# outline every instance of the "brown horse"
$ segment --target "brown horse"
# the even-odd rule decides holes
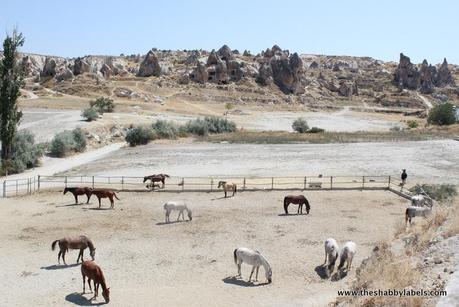
[[[227,197],[227,193],[228,191],[232,191],[232,196],[234,196],[237,191],[237,185],[234,183],[228,183],[225,181],[219,181],[218,186],[218,188],[222,187],[224,191],[225,197],[224,195],[225,199]]]
[[[91,195],[96,195],[96,196],[98,199],[99,204],[99,208],[101,208],[101,198],[109,198],[111,204],[110,208],[114,209],[114,196],[118,201],[119,199],[113,190],[105,189],[92,189],[91,191]]]
[[[66,187],[64,190],[63,194],[65,195],[67,192],[71,192],[74,196],[76,204],[78,204],[78,195],[86,195],[87,197],[87,202],[88,204],[91,196],[91,191],[92,189],[88,187]]]
[[[154,182],[161,182],[162,184],[162,188],[164,188],[165,184],[165,178],[170,178],[170,176],[166,174],[153,174],[155,175],[146,176],[144,177],[143,182],[144,184],[147,180],[151,180],[151,185],[146,186],[152,188],[153,187],[154,189]]]
[[[109,303],[110,299],[109,297],[110,293],[110,289],[111,288],[107,287],[104,275],[100,267],[92,261],[84,261],[81,266],[81,271],[83,279],[83,295],[85,292],[85,288],[86,276],[88,279],[88,284],[91,291],[92,291],[90,281],[93,280],[94,288],[94,295],[93,299],[97,298],[98,294],[99,285],[103,286],[102,287],[102,294],[104,298],[106,303]]]
[[[310,208],[309,202],[308,201],[304,195],[289,195],[284,197],[284,206],[285,214],[289,214],[288,212],[288,208],[289,204],[297,204],[298,206],[298,214],[302,214],[302,208],[304,204],[306,207],[307,214],[309,214]]]
[[[89,248],[91,257],[94,261],[95,253],[95,248],[92,242],[88,237],[82,235],[78,237],[67,237],[54,241],[51,246],[53,251],[55,250],[56,243],[59,243],[60,250],[58,254],[58,261],[60,265],[60,260],[61,254],[64,264],[66,264],[65,257],[66,252],[70,249],[80,249],[80,251],[77,260],[78,264],[80,257],[83,262],[83,257],[84,249]]]

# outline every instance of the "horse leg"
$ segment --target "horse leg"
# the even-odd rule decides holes
[[[83,294],[85,294],[85,287],[86,279],[85,281],[86,278],[84,274],[82,274],[83,280]]]
[[[111,205],[111,209],[115,208],[114,207],[114,200],[112,195],[110,198]]]
[[[325,252],[325,258],[323,266],[327,263],[327,255],[328,255],[326,251]]]
[[[250,282],[253,274],[256,267],[257,266],[253,266],[252,269],[250,276],[248,281]]]
[[[91,287],[91,282],[90,284],[91,281],[88,277],[88,282],[89,288],[92,294],[93,291]]]
[[[237,265],[238,269],[238,276],[242,277],[241,276],[241,262],[238,261]]]
[[[101,198],[98,196],[97,195],[99,204],[99,210],[101,207]]]
[[[80,249],[77,260],[76,262],[79,263],[79,260],[82,254],[82,250]]]
[[[75,202],[77,205],[78,203],[78,198],[77,194],[74,194]]]
[[[224,192],[225,194],[225,198],[227,198],[227,192],[225,188]]]
[[[90,198],[90,194],[86,194],[87,198],[87,205],[89,202]]]
[[[60,258],[62,254],[62,250],[60,250],[58,254],[58,263],[60,266]]]
[[[258,281],[258,277],[259,267],[258,265],[256,268],[256,276],[255,281]]]
[[[65,265],[67,265],[65,259],[65,255],[67,250],[65,248],[62,253],[62,258]]]

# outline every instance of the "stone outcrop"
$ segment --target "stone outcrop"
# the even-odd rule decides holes
[[[55,59],[51,57],[46,57],[45,62],[43,69],[40,74],[43,77],[53,77],[57,74],[56,73],[57,64]]]
[[[190,80],[194,81],[195,82],[204,84],[205,83],[208,81],[208,74],[207,70],[205,66],[199,62],[198,63],[196,67],[190,74]]]
[[[284,52],[277,46],[275,46],[264,53],[264,58],[268,54],[274,54],[269,60],[269,64],[271,71],[271,75],[274,82],[279,88],[282,91],[286,94],[299,94],[304,93],[304,88],[302,82],[302,76],[304,72],[303,62],[297,53],[288,56],[288,51]],[[265,68],[265,64],[261,64],[259,71],[259,76],[257,79],[260,84],[266,84],[269,79],[269,69]]]
[[[79,57],[76,59],[75,60],[73,68],[73,73],[75,76],[81,74],[90,72],[90,65],[83,59]]]
[[[438,72],[436,78],[436,83],[435,81],[436,86],[440,87],[451,86],[455,86],[455,82],[452,76],[451,72],[448,67],[448,64],[446,59],[446,57],[438,70]]]
[[[268,63],[262,63],[260,66],[259,70],[258,75],[256,78],[256,82],[262,85],[269,85],[273,83],[273,75],[271,67],[272,66]]]
[[[244,73],[242,69],[242,67],[243,65],[239,62],[235,60],[232,60],[227,62],[227,69],[230,80],[235,82],[239,81],[244,77]]]
[[[103,64],[102,69],[101,67],[100,71],[104,77],[105,78],[107,79],[111,77],[114,73],[111,67],[107,64]]]
[[[23,71],[26,76],[35,76],[40,75],[41,71],[43,70],[45,57],[41,56],[33,55],[27,55],[22,58],[21,62],[21,66]]]
[[[59,81],[64,81],[72,79],[75,76],[70,68],[65,68],[56,75],[56,80]]]
[[[410,58],[401,53],[400,58],[399,64],[395,72],[394,79],[394,84],[398,85],[401,88],[405,88],[415,90],[419,87],[419,77],[420,75],[416,67],[411,63]]]
[[[159,76],[161,73],[161,66],[160,66],[158,58],[153,50],[150,50],[146,55],[143,61],[141,62],[137,76],[144,77],[155,76]]]
[[[233,54],[231,50],[227,45],[223,45],[218,51],[217,53],[221,60],[222,59],[224,61],[229,61],[233,59]]]
[[[419,76],[420,92],[424,94],[430,94],[434,92],[435,88],[435,80],[437,73],[436,67],[428,64],[427,60],[424,60],[422,64],[421,65]]]
[[[358,95],[358,88],[356,83],[350,84],[346,82],[342,81],[341,80],[338,90],[338,94],[341,96],[347,97],[351,97],[353,95]]]

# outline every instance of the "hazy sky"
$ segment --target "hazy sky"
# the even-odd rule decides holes
[[[26,36],[26,43],[21,51],[64,56],[80,56],[90,54],[112,55],[138,53],[144,54],[152,47],[163,49],[216,49],[225,44],[241,51],[247,49],[255,53],[277,44],[282,48],[306,54],[346,55],[369,56],[384,60],[398,60],[401,51],[417,63],[426,58],[429,62],[438,63],[445,57],[452,63],[459,64],[459,1],[390,0],[278,1],[263,0],[191,1],[163,0],[152,1],[142,0],[121,1],[95,0],[91,1],[49,0],[34,1],[12,0],[0,0],[0,40],[16,26]]]

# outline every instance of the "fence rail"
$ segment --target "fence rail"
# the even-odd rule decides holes
[[[351,189],[355,190],[386,189],[401,190],[401,181],[391,176],[297,176],[276,177],[232,176],[224,177],[217,176],[213,177],[171,177],[166,179],[165,186],[154,190],[166,192],[194,192],[198,191],[207,192],[217,191],[219,181],[234,182],[237,186],[239,191],[273,190],[342,190]],[[143,177],[125,176],[38,176],[14,180],[5,180],[1,183],[1,197],[9,197],[23,195],[29,195],[44,189],[61,189],[72,186],[87,186],[93,188],[107,188],[124,191],[150,191],[143,182]]]

